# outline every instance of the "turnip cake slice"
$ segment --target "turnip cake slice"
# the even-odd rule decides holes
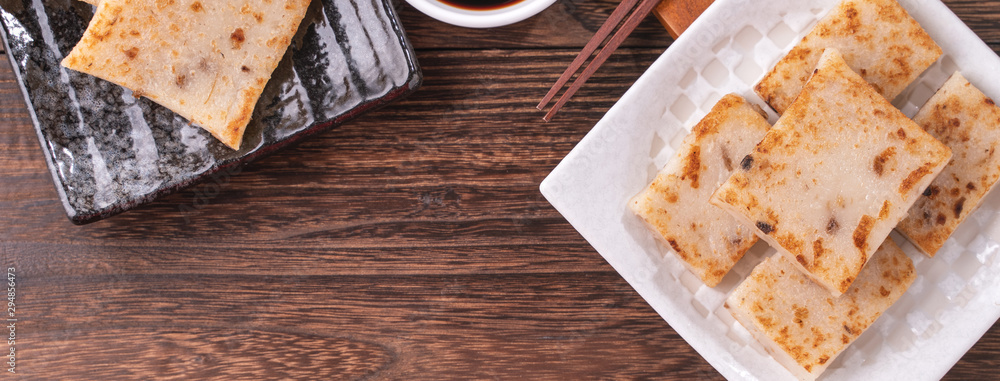
[[[979,205],[981,201],[995,186],[1000,176],[1000,122],[1000,108],[992,100],[971,84],[959,73],[955,73],[919,111],[913,120],[935,137],[951,148],[953,152],[953,159],[932,183],[909,211],[908,215],[896,228],[927,255],[933,257],[952,233]]]
[[[802,93],[750,154],[740,161],[739,168],[710,199],[712,203],[725,209],[744,223],[755,227],[756,233],[836,296],[846,291],[878,246],[905,215],[909,208],[948,162],[952,152],[900,112],[848,67],[835,49],[828,49]]]
[[[756,92],[780,114],[795,100],[826,48],[835,48],[839,50],[850,67],[858,73],[890,101],[900,93],[942,54],[941,49],[909,14],[894,0],[845,0],[832,9],[761,81],[755,88]]]
[[[688,269],[710,287],[715,287],[732,267],[757,240],[752,229],[741,225],[724,211],[709,204],[708,199],[716,188],[727,179],[739,162],[764,135],[770,127],[758,106],[753,106],[737,95],[730,94],[722,98],[685,138],[678,152],[663,168],[652,183],[629,202],[630,209],[644,220],[657,237],[672,248]]]
[[[144,96],[202,127],[231,148],[238,149],[245,129],[265,85],[287,49],[309,5],[309,0],[266,1],[180,0],[167,1],[151,0],[102,0],[82,38],[62,63],[66,67],[104,79],[130,89],[136,97]]]
[[[800,380],[814,380],[830,365],[839,354],[876,321],[878,317],[900,298],[916,278],[913,263],[891,239],[886,239],[850,288],[842,296],[834,297],[795,268],[794,262],[783,256],[777,255],[765,259],[729,296],[724,306],[767,350],[774,358]]]

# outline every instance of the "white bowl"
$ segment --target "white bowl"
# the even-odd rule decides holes
[[[471,10],[455,7],[438,0],[406,0],[410,5],[429,16],[443,22],[458,26],[473,28],[487,28],[503,26],[521,21],[538,13],[553,4],[556,0],[523,0],[515,4],[494,10]]]

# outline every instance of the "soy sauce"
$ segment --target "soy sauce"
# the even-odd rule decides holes
[[[499,9],[514,5],[524,0],[438,0],[444,3],[459,8],[468,10],[479,11],[486,11]]]

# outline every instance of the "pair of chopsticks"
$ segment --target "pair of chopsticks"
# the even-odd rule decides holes
[[[550,101],[607,37],[620,24],[622,19],[628,16],[628,18],[614,34],[601,50],[578,76],[543,119],[548,122],[571,97],[610,56],[626,38],[638,25],[656,6],[662,0],[623,0],[606,21],[599,29],[536,107],[542,111]]]

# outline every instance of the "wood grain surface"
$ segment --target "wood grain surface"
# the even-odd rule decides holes
[[[424,87],[408,98],[252,164],[124,214],[86,226],[73,226],[64,214],[17,85],[6,59],[0,67],[0,266],[17,268],[17,375],[27,379],[584,379],[720,379],[720,375],[681,339],[540,195],[537,185],[672,41],[654,17],[649,17],[550,124],[533,106],[618,3],[611,1],[562,0],[536,17],[508,27],[477,31],[444,25],[401,3],[398,10],[425,73]],[[949,372],[947,379],[996,379],[1000,360],[1000,325],[995,325]],[[948,1],[948,5],[994,49],[1000,48],[1000,2]]]

